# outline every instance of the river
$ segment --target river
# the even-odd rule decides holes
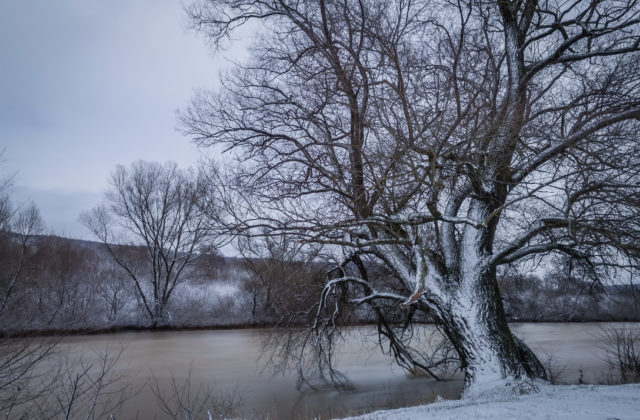
[[[296,373],[274,374],[259,360],[266,331],[258,329],[143,332],[125,332],[113,334],[65,337],[58,348],[72,359],[81,357],[87,362],[108,347],[111,353],[122,352],[112,372],[125,375],[126,382],[139,389],[139,393],[125,404],[121,418],[164,418],[150,387],[150,383],[158,383],[160,388],[169,389],[173,376],[180,384],[191,370],[192,394],[199,384],[215,386],[214,392],[241,395],[241,404],[237,412],[241,417],[283,419],[331,418],[381,409],[413,405],[432,401],[439,396],[446,399],[458,398],[462,389],[462,377],[458,375],[443,381],[408,375],[389,358],[381,353],[371,329],[366,327],[353,328],[339,349],[337,364],[348,376],[355,386],[355,390],[340,392],[332,389],[296,390]],[[553,355],[553,361],[561,372],[561,380],[570,383],[597,381],[609,372],[606,358],[600,345],[599,330],[608,323],[523,323],[512,325],[513,332],[521,338],[543,359],[547,353]]]

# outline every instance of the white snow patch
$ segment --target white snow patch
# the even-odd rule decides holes
[[[611,386],[599,385],[545,385],[539,385],[539,392],[520,395],[498,395],[437,402],[422,406],[376,412],[356,417],[350,417],[351,420],[379,420],[436,419],[440,420],[479,419],[520,419],[603,420],[607,419],[634,420],[640,419],[640,384],[632,384]]]

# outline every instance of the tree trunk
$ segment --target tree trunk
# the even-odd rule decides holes
[[[496,281],[494,272],[480,274],[476,282],[465,281],[448,301],[446,309],[438,314],[445,332],[456,349],[465,372],[465,395],[479,394],[489,388],[494,388],[504,385],[517,385],[533,378],[546,379],[545,371],[540,361],[523,342],[512,334],[506,321]]]
[[[460,263],[456,273],[452,273],[457,282],[446,290],[445,307],[436,311],[441,321],[445,332],[459,354],[465,374],[465,394],[476,394],[501,385],[516,386],[529,383],[532,378],[546,379],[544,367],[528,346],[512,334],[507,323],[497,282],[495,269],[488,264],[491,253],[491,228],[480,228],[466,226],[459,248],[460,252],[458,259]],[[471,206],[469,214],[473,220],[483,220],[486,211],[476,201],[476,206]]]
[[[160,301],[156,300],[155,299],[152,314],[152,328],[156,328],[162,325],[163,325],[164,307],[164,306]]]

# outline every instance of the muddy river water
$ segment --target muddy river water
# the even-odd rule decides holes
[[[432,401],[439,396],[446,399],[458,398],[462,389],[461,375],[442,381],[409,375],[381,352],[372,328],[360,327],[350,331],[345,342],[340,345],[336,363],[355,385],[355,389],[341,392],[328,388],[300,391],[296,388],[296,373],[274,374],[260,357],[266,330],[254,329],[140,332],[68,337],[63,339],[60,349],[72,358],[81,357],[87,362],[108,347],[110,352],[122,351],[113,372],[126,374],[126,381],[139,389],[138,394],[126,403],[121,418],[164,418],[151,389],[150,382],[158,383],[160,387],[170,387],[173,376],[180,384],[191,370],[192,391],[200,385],[212,385],[215,393],[235,393],[241,396],[241,404],[236,413],[242,417],[281,419],[296,418],[331,418],[381,409],[413,405]],[[553,355],[553,362],[561,373],[563,381],[573,383],[595,381],[607,374],[609,368],[599,339],[600,329],[608,324],[596,323],[523,323],[512,325],[513,332],[521,338],[543,359],[548,354]]]

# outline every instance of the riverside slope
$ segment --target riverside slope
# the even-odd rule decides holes
[[[379,411],[356,417],[349,417],[348,420],[408,420],[427,419],[448,420],[471,419],[518,419],[603,420],[607,419],[640,420],[640,384],[612,385],[539,385],[539,392],[520,395],[485,395],[475,398],[437,402],[421,406],[393,410]]]

